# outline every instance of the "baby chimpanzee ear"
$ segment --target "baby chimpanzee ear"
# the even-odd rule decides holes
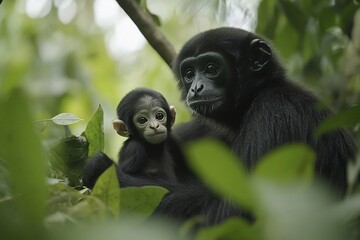
[[[127,137],[129,136],[129,132],[127,127],[125,123],[121,120],[119,119],[115,119],[117,120],[113,120],[112,124],[114,129],[120,136]]]
[[[174,123],[175,123],[176,115],[176,110],[174,106],[169,106],[170,111],[172,116],[172,120],[171,125],[172,127]]]

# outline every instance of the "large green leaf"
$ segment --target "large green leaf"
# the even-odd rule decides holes
[[[360,124],[360,105],[358,105],[349,108],[338,113],[330,117],[323,121],[317,129],[316,131],[316,135],[318,135],[318,136],[327,132],[335,130],[343,127],[352,128],[359,124]]]
[[[88,156],[92,156],[94,154],[98,152],[103,151],[104,147],[104,140],[103,119],[103,111],[101,106],[100,104],[98,108],[96,111],[93,115],[88,123],[84,133],[83,132],[84,135],[87,139],[89,143],[89,149]]]
[[[36,239],[41,234],[44,217],[46,213],[45,203],[46,199],[45,177],[46,169],[44,154],[40,140],[32,126],[32,122],[30,108],[28,104],[29,100],[21,90],[17,89],[10,92],[8,97],[0,99],[0,154],[4,161],[9,172],[9,182],[14,200],[14,210],[11,214],[11,208],[0,208],[0,225],[5,228],[0,231],[10,231],[22,226],[22,230],[13,233],[23,237]],[[4,215],[4,211],[8,211],[8,215]]]
[[[119,216],[120,212],[120,195],[121,197],[120,190],[115,166],[114,164],[109,168],[100,176],[95,185],[93,191],[94,196],[96,196],[102,200],[113,214],[115,217]]]
[[[284,184],[299,182],[309,182],[313,179],[316,155],[314,151],[307,146],[302,144],[293,144],[289,145],[283,146],[272,151],[261,159],[256,166],[254,173],[256,177],[277,183]]]
[[[215,191],[224,196],[234,200],[242,207],[251,210],[255,210],[255,200],[251,185],[250,185],[247,173],[240,163],[240,160],[236,159],[229,149],[225,146],[214,140],[201,140],[188,145],[186,148],[187,159],[189,164],[198,175],[202,179]]]
[[[66,177],[67,177],[69,181],[71,186],[76,186],[80,185],[79,179],[83,176],[83,170],[86,160],[88,156],[88,149],[89,145],[85,137],[81,136],[71,136],[71,137],[63,139],[53,147],[50,150],[51,156],[50,154],[50,159],[53,166],[57,169],[63,172]]]
[[[163,197],[168,191],[162,187],[148,186],[143,187],[129,187],[121,189],[121,214],[126,217],[134,216],[141,220],[141,219],[145,219],[150,216],[161,201]]]

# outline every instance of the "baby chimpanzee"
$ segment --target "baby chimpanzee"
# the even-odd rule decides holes
[[[119,153],[118,170],[118,174],[128,174],[136,176],[168,181],[172,183],[183,180],[184,169],[177,168],[186,168],[183,154],[179,145],[171,134],[171,128],[175,121],[176,112],[174,106],[169,106],[165,98],[159,92],[145,88],[137,88],[126,95],[120,102],[117,108],[118,119],[113,121],[113,126],[119,135],[129,138],[124,143]]]
[[[171,133],[171,128],[175,121],[176,112],[174,106],[169,106],[165,98],[159,92],[145,88],[138,88],[128,93],[120,102],[117,108],[117,113],[118,119],[113,121],[113,127],[120,136],[128,137],[119,152],[117,170],[119,182],[121,187],[134,186],[157,185],[167,187],[171,187],[174,183],[186,181],[194,176],[190,171],[186,165],[183,153],[175,138]],[[113,162],[105,153],[99,152],[90,158],[86,163],[83,180],[83,184],[89,188],[93,187],[97,179]]]

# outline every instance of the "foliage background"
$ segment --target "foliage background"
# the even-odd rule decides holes
[[[47,238],[60,238],[67,234],[69,239],[78,237],[68,230],[50,237],[43,233],[42,220],[47,215],[47,223],[72,222],[78,224],[85,219],[97,221],[107,218],[107,207],[101,193],[98,198],[81,194],[76,190],[57,185],[51,185],[46,196],[42,179],[59,176],[44,154],[30,123],[51,118],[61,112],[72,112],[84,120],[65,128],[54,125],[42,133],[42,144],[48,148],[69,134],[69,130],[78,136],[82,133],[95,110],[101,104],[104,116],[105,150],[110,156],[115,157],[122,141],[111,128],[111,120],[115,118],[115,109],[120,99],[131,89],[140,86],[146,86],[159,90],[178,111],[177,123],[187,121],[190,116],[181,102],[170,69],[146,42],[138,47],[133,43],[124,48],[118,48],[135,27],[128,24],[116,25],[120,22],[131,22],[113,0],[88,1],[84,0],[4,0],[0,6],[0,122],[2,126],[0,132],[0,174],[0,223],[14,228],[3,228],[6,236],[16,236],[20,239],[26,236],[36,239]],[[178,51],[186,40],[198,32],[217,26],[234,26],[254,30],[270,39],[278,51],[293,80],[308,86],[320,95],[326,104],[340,111],[360,103],[360,14],[358,1],[338,0],[264,0],[260,1],[204,0],[169,1],[147,0],[148,10],[161,19],[161,30]],[[289,227],[300,225],[315,213],[324,224],[318,229],[327,231],[330,225],[325,222],[326,216],[317,213],[326,210],[323,201],[314,201],[313,197],[307,195],[294,199],[297,193],[295,188],[295,193],[290,191],[280,192],[282,199],[259,190],[261,198],[282,203],[291,202],[298,207],[293,216],[300,220]],[[267,217],[273,221],[274,230],[263,239],[281,239],[277,234],[281,234],[288,212],[285,207],[283,211],[270,213]],[[124,224],[120,230],[110,224],[96,228],[97,234],[89,232],[80,237],[94,237],[110,230],[109,236],[121,235],[133,226]],[[338,125],[350,125],[359,146],[359,114],[357,112],[338,121]],[[101,21],[98,12],[106,12],[103,3],[107,1],[112,9],[118,9],[118,15],[109,15],[107,21]],[[357,163],[349,167],[350,179],[355,180],[360,167],[358,156]],[[15,203],[8,201],[12,191],[28,197],[16,199]],[[200,233],[199,238],[210,239],[209,233]],[[352,212],[358,212],[358,207],[350,204]],[[211,237],[225,230],[221,229],[216,234],[211,231]],[[51,207],[47,211],[44,206],[45,202]],[[305,212],[303,219],[296,215]],[[154,239],[160,239],[158,235],[154,234]],[[323,197],[319,192],[316,199]],[[18,146],[24,146],[19,153]],[[229,227],[230,232],[237,228]],[[13,137],[20,140],[10,141]],[[299,200],[305,200],[302,206]],[[10,185],[6,184],[13,177]],[[260,189],[266,185],[260,184]]]

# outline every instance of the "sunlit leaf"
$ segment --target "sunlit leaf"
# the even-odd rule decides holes
[[[215,240],[219,239],[234,240],[243,239],[250,240],[254,240],[261,239],[261,233],[257,227],[258,226],[245,221],[244,219],[236,218],[231,218],[220,224],[207,228],[202,229],[197,233],[196,240]]]
[[[41,231],[44,218],[46,213],[45,202],[46,198],[45,177],[46,170],[45,159],[41,143],[32,125],[31,112],[28,104],[29,100],[21,90],[17,89],[10,92],[6,99],[0,99],[0,155],[3,159],[9,172],[9,181],[12,193],[16,198],[14,199],[15,209],[14,216],[8,215],[9,218],[16,218],[15,224],[22,224],[28,228],[22,228],[23,234],[29,234],[27,237],[35,239]],[[20,226],[11,225],[11,219],[5,219],[0,209],[1,220],[0,225],[4,226],[9,225],[10,229],[15,229]]]
[[[129,187],[121,189],[121,214],[125,216],[135,216],[138,218],[145,219],[152,214],[155,209],[159,204],[164,196],[168,191],[161,187],[149,186],[144,187]]]
[[[316,131],[316,135],[318,136],[327,132],[329,132],[343,127],[352,128],[359,124],[360,124],[360,105],[356,106],[354,106],[340,112],[324,120],[317,129]]]
[[[186,148],[187,159],[189,164],[198,175],[202,179],[215,191],[224,196],[234,200],[240,205],[250,210],[255,210],[255,201],[253,192],[248,179],[248,175],[238,159],[235,158],[230,149],[214,140],[201,140],[188,145]]]
[[[291,144],[279,148],[272,151],[263,157],[257,164],[254,172],[255,176],[260,178],[278,183],[285,184],[297,182],[309,182],[313,179],[316,155],[314,151],[307,146],[302,144]]]
[[[98,152],[103,151],[104,147],[104,139],[103,118],[103,111],[101,106],[100,104],[98,108],[96,111],[92,116],[88,123],[86,128],[84,134],[89,143],[89,147],[88,156],[92,156],[94,154]]]
[[[113,165],[105,171],[99,178],[96,182],[93,191],[94,196],[96,196],[102,200],[108,208],[113,214],[115,216],[119,216],[120,210],[120,189],[116,172],[115,165]]]
[[[56,124],[61,125],[70,125],[75,123],[81,120],[80,118],[75,115],[71,113],[61,113],[50,119]]]

